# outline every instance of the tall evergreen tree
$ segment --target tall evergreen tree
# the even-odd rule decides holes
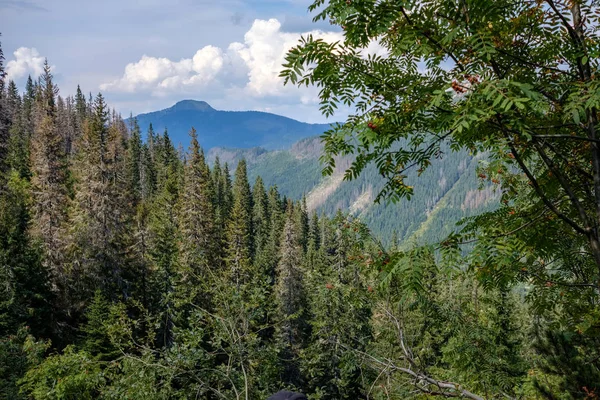
[[[78,119],[82,122],[88,115],[88,105],[79,85],[78,84],[75,99],[75,108]]]
[[[308,243],[309,231],[309,219],[306,202],[306,198],[304,195],[302,199],[295,208],[294,206],[295,221],[298,227],[299,241],[304,251],[306,251]]]
[[[8,168],[8,150],[9,140],[10,118],[10,111],[7,104],[5,90],[5,80],[6,74],[4,70],[4,57],[2,48],[0,42],[0,191],[4,185],[4,176]]]
[[[308,240],[308,243],[311,244],[312,243],[315,250],[319,250],[321,242],[320,227],[319,218],[316,212],[317,211],[313,211],[310,221]]]
[[[174,284],[178,255],[178,227],[177,223],[179,196],[179,181],[175,165],[163,166],[165,170],[159,191],[152,204],[149,219],[150,243],[149,250],[151,262],[152,273],[150,277],[150,283],[153,308],[154,313],[158,319],[157,342],[158,347],[171,347],[174,342],[174,322],[175,318],[174,289]]]
[[[142,193],[143,179],[142,180],[143,161],[141,132],[136,118],[130,120],[132,125],[127,151],[128,150],[127,162],[128,170],[128,187],[131,194],[131,198],[134,206],[138,204],[142,197]]]
[[[63,224],[66,219],[66,210],[68,202],[67,191],[67,166],[62,137],[57,127],[56,117],[55,96],[58,90],[54,84],[50,68],[46,61],[44,71],[36,91],[34,112],[35,126],[31,142],[31,156],[33,203],[34,212],[31,226],[34,237],[40,240],[43,246],[44,265],[51,271],[55,288],[66,286],[63,255]]]
[[[30,327],[30,332],[36,336],[48,338],[52,336],[53,321],[51,309],[53,297],[50,288],[47,270],[42,266],[39,252],[32,241],[28,231],[30,220],[29,208],[31,201],[29,183],[13,170],[8,178],[6,190],[0,197],[0,336],[16,333],[19,327],[26,325]]]
[[[126,200],[126,183],[123,142],[119,127],[113,124],[109,126],[107,106],[102,95],[98,94],[94,103],[94,113],[92,119],[84,125],[84,131],[79,144],[79,156],[76,164],[77,182],[74,206],[71,217],[72,223],[71,239],[75,265],[80,273],[80,279],[89,282],[83,289],[85,298],[91,298],[94,288],[101,287],[106,297],[113,300],[127,295],[123,269],[126,265],[125,252],[127,248],[126,237],[127,219],[130,214]]]
[[[233,206],[228,224],[227,233],[228,248],[227,257],[227,264],[229,268],[232,280],[237,286],[249,282],[251,277],[252,257],[252,197],[247,177],[246,163],[245,160],[241,160],[236,169],[235,178],[233,188]]]
[[[18,92],[15,82],[10,80],[8,89],[7,100],[11,115],[11,124],[9,132],[8,155],[8,168],[19,172],[20,176],[28,179],[30,176],[30,155],[29,150],[30,138],[27,129],[28,121],[26,117],[24,105]],[[29,113],[28,119],[32,113]]]
[[[179,217],[180,226],[179,259],[179,295],[185,304],[207,305],[206,296],[210,275],[209,271],[215,268],[217,257],[216,247],[220,244],[216,241],[215,228],[215,215],[213,205],[214,192],[209,168],[205,161],[203,151],[198,143],[196,131],[193,127],[190,132],[191,142],[184,169],[182,193],[180,198]]]
[[[281,320],[278,334],[284,348],[285,382],[298,385],[301,381],[299,367],[297,363],[299,351],[304,347],[306,338],[308,325],[305,312],[306,297],[304,283],[304,274],[302,268],[303,249],[300,241],[299,228],[295,220],[293,207],[290,200],[286,213],[286,221],[284,226],[281,240],[280,257],[277,269],[276,295],[278,310]]]
[[[276,186],[274,186],[269,188],[268,195],[268,208],[270,215],[270,228],[267,246],[267,254],[266,258],[270,260],[268,272],[267,273],[270,277],[274,285],[275,281],[275,273],[280,257],[280,253],[279,249],[284,225],[286,220],[283,210],[280,195]]]
[[[256,178],[253,188],[253,214],[252,218],[253,224],[253,234],[255,257],[255,263],[258,274],[267,275],[270,271],[270,266],[271,260],[268,246],[269,244],[269,237],[271,226],[269,206],[267,194],[261,176]]]

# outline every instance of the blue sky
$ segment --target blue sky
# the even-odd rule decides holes
[[[108,0],[100,1],[78,0],[0,0],[0,28],[9,76],[22,85],[28,74],[38,75],[44,57],[48,58],[63,95],[73,94],[78,83],[85,92],[102,91],[111,104],[123,114],[146,112],[167,107],[179,100],[189,98],[207,101],[216,108],[231,110],[255,109],[269,111],[310,122],[321,122],[325,120],[319,113],[315,89],[283,88],[277,75],[285,50],[295,43],[302,33],[312,32],[335,41],[341,34],[326,23],[313,24],[307,9],[312,0]]]

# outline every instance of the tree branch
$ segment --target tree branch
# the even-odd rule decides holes
[[[563,134],[552,135],[542,134],[536,134],[531,136],[535,138],[554,139],[569,139],[579,141],[583,141],[596,143],[600,143],[600,139],[578,136]]]

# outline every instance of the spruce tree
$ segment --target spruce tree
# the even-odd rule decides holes
[[[157,184],[157,178],[156,167],[152,160],[152,155],[148,143],[143,143],[141,149],[140,172],[140,190],[141,198],[145,201],[149,201],[155,193]]]
[[[0,191],[4,185],[5,177],[8,167],[8,153],[10,121],[10,111],[6,100],[5,87],[5,80],[6,74],[4,71],[4,58],[2,48],[0,42]]]
[[[85,96],[83,94],[79,85],[78,84],[75,99],[75,110],[78,118],[81,123],[84,119],[88,117],[88,106],[86,102]]]
[[[252,218],[253,224],[253,235],[255,254],[255,262],[257,273],[264,275],[268,275],[270,271],[270,264],[271,260],[268,247],[269,241],[269,237],[271,226],[269,206],[267,194],[261,176],[257,177],[253,187],[253,214]]]
[[[214,197],[214,192],[209,168],[205,161],[203,150],[199,147],[196,131],[193,127],[190,132],[191,142],[184,168],[183,183],[179,211],[179,230],[180,234],[179,251],[179,294],[186,307],[192,305],[207,306],[206,296],[210,274],[210,270],[216,267],[218,241],[215,234],[215,215],[212,201]]]
[[[85,297],[91,297],[94,288],[101,287],[106,297],[112,300],[128,296],[124,280],[124,269],[127,264],[126,259],[128,219],[131,211],[126,200],[125,152],[123,148],[122,134],[118,126],[114,124],[109,125],[108,117],[109,113],[102,94],[98,94],[94,103],[94,113],[91,120],[84,125],[84,131],[79,144],[79,156],[75,166],[77,181],[74,205],[71,216],[72,226],[71,234],[73,259],[77,271],[82,275],[81,279],[87,282],[87,287],[83,287]]]
[[[132,127],[130,134],[129,142],[127,148],[128,152],[127,156],[128,178],[128,188],[131,194],[131,199],[134,206],[137,206],[142,197],[142,187],[143,183],[142,176],[143,163],[142,154],[142,145],[141,132],[136,118],[131,119]]]
[[[323,219],[323,223],[328,226],[327,230],[333,234],[333,239],[327,247],[330,252],[315,251],[313,240],[310,244],[306,262],[309,268],[307,284],[312,288],[307,300],[311,313],[311,337],[301,361],[303,372],[312,391],[320,394],[323,398],[351,400],[362,397],[361,371],[356,367],[360,362],[355,352],[347,351],[348,348],[364,351],[371,337],[369,290],[360,271],[361,263],[352,263],[348,260],[359,260],[365,253],[365,238],[359,235],[364,228],[360,223],[349,220],[339,212],[332,221]]]
[[[227,257],[227,263],[233,283],[238,287],[250,281],[251,276],[252,260],[252,200],[250,188],[247,177],[246,163],[245,160],[241,160],[236,169],[235,178],[233,188],[233,206],[228,224],[227,233],[228,248]]]
[[[282,237],[283,227],[285,223],[285,215],[282,208],[282,201],[276,185],[269,188],[268,195],[268,207],[270,215],[269,229],[269,238],[268,238],[266,259],[270,260],[268,270],[264,272],[270,277],[272,284],[275,284],[275,273],[280,257],[280,253],[279,249],[280,243]]]
[[[299,351],[304,347],[308,328],[305,311],[306,297],[304,283],[304,273],[302,269],[302,261],[303,251],[300,239],[299,228],[295,221],[293,207],[290,200],[286,213],[286,221],[282,233],[279,262],[277,266],[276,298],[279,314],[281,318],[278,334],[283,347],[283,352],[285,376],[284,381],[290,384],[299,384],[301,379],[298,361]]]
[[[310,221],[308,240],[308,243],[311,244],[312,243],[315,250],[319,250],[321,242],[320,227],[319,218],[316,212],[317,211],[313,211]]]
[[[174,322],[175,318],[174,289],[174,284],[178,255],[178,227],[177,223],[179,188],[177,173],[173,166],[168,166],[164,175],[160,190],[152,205],[149,219],[150,243],[149,250],[152,268],[152,274],[150,278],[150,282],[152,301],[152,307],[158,320],[157,343],[158,347],[171,347],[174,342]]]
[[[304,195],[302,199],[294,208],[295,220],[298,228],[299,240],[302,247],[303,251],[306,251],[308,243],[309,229],[309,219],[306,202],[306,198]]]
[[[29,179],[30,175],[30,155],[29,150],[30,136],[27,131],[28,122],[26,118],[24,103],[18,93],[18,89],[13,81],[10,81],[8,90],[7,101],[11,114],[11,124],[9,132],[8,154],[7,167],[18,172],[21,177]]]
[[[52,309],[53,296],[50,290],[48,272],[42,265],[39,251],[29,234],[30,212],[31,195],[28,181],[22,178],[17,171],[13,170],[8,177],[6,189],[0,196],[0,288],[0,337],[10,334],[15,334],[19,328],[25,325],[29,326],[29,332],[39,337],[48,338],[52,337],[53,320]]]
[[[35,91],[35,104],[34,109],[35,127],[31,141],[31,158],[33,201],[33,217],[31,227],[33,236],[41,241],[43,248],[44,264],[51,272],[55,288],[65,288],[65,277],[63,251],[63,231],[68,201],[67,192],[67,182],[68,172],[62,137],[57,128],[56,117],[55,96],[58,90],[54,84],[49,64],[45,62],[44,72]]]
[[[175,154],[175,149],[171,144],[166,130],[163,136],[155,136],[154,147],[154,163],[157,173],[157,193],[152,202],[149,218],[149,226],[150,240],[149,251],[151,263],[150,288],[151,304],[152,310],[159,322],[157,332],[157,345],[161,347],[171,347],[174,343],[175,300],[174,296],[175,278],[178,260],[179,240],[178,211],[180,191],[180,171],[179,160]]]

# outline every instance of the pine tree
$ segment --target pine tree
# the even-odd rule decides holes
[[[264,257],[270,261],[268,269],[265,273],[270,277],[272,283],[275,284],[275,271],[280,259],[280,253],[279,248],[285,221],[285,215],[283,211],[282,201],[276,185],[269,188],[268,195],[268,207],[270,215],[270,220],[269,224],[270,228],[267,246],[267,255]]]
[[[230,271],[232,281],[238,286],[247,283],[251,279],[252,256],[252,200],[250,188],[247,177],[246,164],[245,160],[241,160],[236,168],[235,179],[233,187],[233,206],[227,230],[227,239],[228,243],[227,262]]]
[[[300,202],[294,207],[295,221],[298,227],[299,241],[302,247],[303,251],[306,251],[308,243],[309,229],[309,220],[306,202],[306,198],[304,195],[301,202]]]
[[[255,262],[257,273],[264,275],[269,275],[271,269],[270,266],[272,260],[269,253],[269,237],[271,226],[269,206],[267,194],[261,176],[257,177],[253,187],[253,234],[255,254]]]
[[[160,323],[157,332],[157,346],[162,347],[171,347],[174,342],[173,330],[175,317],[174,292],[174,282],[178,253],[178,232],[177,217],[179,213],[177,209],[179,193],[179,186],[177,173],[175,166],[163,166],[165,172],[160,189],[152,205],[149,219],[150,243],[149,250],[152,267],[152,273],[150,277],[150,282],[152,301],[152,310]]]
[[[228,163],[225,163],[223,170],[222,179],[222,197],[223,221],[228,222],[231,217],[231,213],[233,206],[233,189],[232,185],[231,176]]]
[[[108,110],[102,94],[98,94],[94,103],[94,114],[91,121],[84,123],[84,131],[79,144],[79,156],[76,162],[77,184],[73,211],[71,216],[72,224],[71,240],[75,266],[82,275],[81,279],[88,280],[88,287],[83,288],[85,297],[90,297],[92,288],[101,287],[106,297],[113,300],[127,295],[126,284],[123,279],[126,262],[125,251],[127,247],[127,224],[131,211],[126,200],[125,154],[122,135],[118,125],[108,123]]]
[[[78,84],[77,88],[75,100],[75,110],[78,118],[80,122],[80,127],[83,122],[88,116],[88,105],[79,85]]]
[[[46,61],[41,82],[35,90],[35,99],[34,116],[36,121],[31,143],[31,158],[33,201],[33,208],[34,212],[31,226],[34,237],[40,240],[43,246],[44,266],[51,271],[55,288],[65,287],[65,276],[63,254],[63,224],[66,219],[66,208],[68,203],[67,190],[67,166],[62,137],[57,128],[56,117],[55,96],[57,92],[48,63]]]
[[[219,244],[216,240],[215,229],[215,215],[212,201],[214,197],[214,192],[209,168],[205,161],[203,152],[199,145],[195,129],[190,130],[191,142],[184,169],[182,194],[180,198],[179,217],[180,225],[179,229],[181,239],[179,245],[179,294],[188,308],[190,304],[207,306],[206,295],[210,275],[209,271],[215,268],[217,256],[216,251]]]
[[[364,228],[358,223],[349,220],[339,212],[332,221],[323,219],[323,223],[329,227],[325,230],[333,233],[333,239],[328,247],[329,253],[313,250],[314,242],[309,243],[309,253],[305,259],[309,269],[307,283],[312,289],[308,301],[311,313],[311,337],[301,361],[303,374],[307,377],[309,387],[324,398],[331,399],[353,399],[362,398],[361,371],[355,367],[360,363],[355,352],[344,350],[348,348],[364,351],[371,335],[370,319],[371,311],[368,296],[369,291],[360,272],[360,264],[351,264],[349,260],[359,259],[364,253],[364,239],[358,233]]]
[[[304,347],[308,328],[305,312],[306,298],[304,284],[304,274],[302,268],[302,261],[303,251],[297,224],[294,220],[294,211],[291,202],[288,202],[288,208],[286,212],[286,219],[281,239],[280,258],[277,269],[276,295],[278,310],[281,320],[278,333],[284,350],[285,381],[291,384],[299,384],[301,380],[298,362],[298,352]]]
[[[152,198],[155,193],[157,185],[157,180],[156,167],[152,160],[152,154],[147,143],[143,143],[141,150],[140,175],[140,191],[141,197],[145,202]]]
[[[178,220],[180,199],[180,162],[171,143],[166,130],[163,136],[154,136],[153,149],[153,163],[157,173],[156,195],[153,199],[150,209],[149,220],[149,230],[150,236],[149,251],[151,263],[149,281],[151,311],[159,321],[157,333],[157,345],[161,347],[171,347],[174,342],[174,334],[175,308],[174,300],[175,276],[177,272],[179,231]]]
[[[310,220],[310,225],[309,230],[308,241],[309,245],[312,243],[315,250],[319,250],[321,243],[320,227],[319,218],[315,210]]]
[[[141,132],[136,118],[131,119],[132,127],[127,150],[128,150],[127,160],[128,174],[128,188],[131,194],[133,206],[136,206],[142,198],[142,188],[143,182],[142,175],[143,165]]]
[[[9,132],[8,154],[7,167],[18,172],[21,177],[29,179],[30,173],[29,135],[26,130],[27,122],[25,115],[24,106],[15,83],[10,80],[7,98],[7,103],[9,107],[11,115],[11,124]]]
[[[115,346],[111,343],[109,331],[111,325],[107,323],[110,312],[110,302],[103,296],[102,292],[97,290],[90,304],[86,310],[86,322],[81,330],[85,335],[85,339],[83,343],[82,348],[99,361],[106,361],[114,359],[119,353]]]
[[[0,191],[4,185],[5,175],[8,168],[8,161],[9,131],[11,122],[10,117],[11,117],[9,108],[6,100],[5,87],[5,80],[6,74],[4,70],[4,60],[3,51],[0,42]]]
[[[69,98],[65,101],[61,96],[58,96],[57,101],[57,128],[63,138],[64,152],[68,158],[71,154],[73,149],[73,143],[76,139],[77,133],[77,128],[75,124],[75,119],[74,112],[71,101]]]
[[[28,143],[30,142],[33,135],[34,129],[33,122],[34,124],[34,116],[35,94],[36,93],[35,88],[33,81],[30,76],[28,76],[23,97],[22,118],[24,133]]]
[[[50,338],[52,334],[53,322],[51,309],[53,298],[50,288],[47,270],[42,266],[39,252],[32,241],[28,231],[30,220],[29,208],[31,201],[29,183],[13,170],[8,178],[6,190],[0,197],[0,288],[0,337],[9,334],[15,334],[18,328],[24,325],[30,326],[29,331],[38,337]]]

